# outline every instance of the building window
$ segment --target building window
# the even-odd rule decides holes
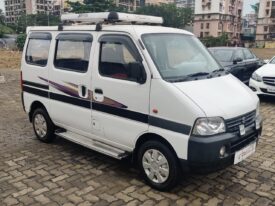
[[[266,16],[269,16],[269,10],[267,8],[266,12]]]
[[[268,32],[268,26],[264,26],[264,32]]]
[[[206,23],[206,28],[209,29],[210,27],[210,23]]]
[[[201,23],[201,29],[204,29],[204,25],[205,24]]]
[[[270,7],[270,2],[269,0],[266,4],[266,7]]]
[[[200,38],[203,38],[203,32],[200,32]]]

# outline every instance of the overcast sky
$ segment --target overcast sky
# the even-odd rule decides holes
[[[4,0],[0,0],[0,9],[3,10],[4,10]]]
[[[259,2],[259,0],[244,0],[244,2],[243,15],[244,15],[253,11],[253,10],[250,5],[252,5]]]

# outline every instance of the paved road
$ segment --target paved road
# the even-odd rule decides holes
[[[0,205],[122,205],[257,205],[261,206],[268,205],[275,205],[275,103],[275,99],[262,98],[261,110],[265,120],[263,135],[260,141],[256,154],[238,165],[209,175],[186,175],[182,183],[170,193],[160,193],[146,186],[135,169],[133,169],[127,161],[118,161],[84,148],[75,144],[59,138],[52,144],[43,144],[36,139],[33,133],[31,125],[21,107],[19,83],[19,71],[1,70],[0,72],[5,75],[7,82],[0,85]]]

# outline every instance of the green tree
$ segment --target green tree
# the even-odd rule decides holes
[[[159,5],[150,5],[138,8],[136,12],[138,14],[143,14],[148,15],[159,16],[163,17],[164,21],[164,26],[179,28],[182,28],[188,24],[192,22],[193,17],[192,10],[188,8],[177,8],[175,4],[163,4]]]
[[[25,33],[28,26],[55,26],[59,24],[60,22],[60,20],[58,16],[43,14],[34,14],[28,15],[22,14],[24,15],[21,15],[15,25],[16,32],[19,33]]]
[[[5,20],[5,16],[2,10],[0,8],[0,24],[4,24]]]
[[[18,49],[22,51],[23,50],[27,35],[24,33],[25,34],[20,34],[17,36],[16,43]]]
[[[221,36],[217,37],[210,36],[202,38],[201,40],[207,48],[208,47],[225,46],[226,46],[230,43],[229,42],[228,34],[224,33]]]
[[[251,7],[255,12],[255,14],[258,14],[259,10],[259,3],[257,3],[253,5],[250,5]]]
[[[85,0],[82,2],[84,3],[67,1],[68,4],[71,9],[71,12],[78,13],[98,12],[101,12],[117,10],[114,0]]]

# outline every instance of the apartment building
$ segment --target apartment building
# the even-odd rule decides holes
[[[218,37],[223,33],[227,33],[230,39],[238,41],[240,38],[241,29],[242,25],[242,18],[243,0],[195,0],[195,10],[194,27],[194,31],[195,35],[201,38],[209,36]]]
[[[5,2],[5,6],[6,22],[9,23],[15,23],[19,17],[23,14],[30,14],[45,13],[49,13],[55,15],[59,15],[61,11],[64,7],[65,0],[4,0]]]
[[[145,4],[148,5],[157,5],[162,4],[175,3],[175,0],[145,0]]]
[[[175,3],[177,7],[182,8],[191,8],[194,12],[195,6],[195,0],[175,0]]]
[[[116,0],[116,6],[118,7],[122,7],[129,11],[135,11],[138,7],[146,5],[145,4],[145,0]]]
[[[259,7],[259,11],[257,25],[256,36],[256,40],[260,40],[258,41],[265,40],[274,40],[275,38],[275,1],[273,0],[261,0],[260,3]]]

